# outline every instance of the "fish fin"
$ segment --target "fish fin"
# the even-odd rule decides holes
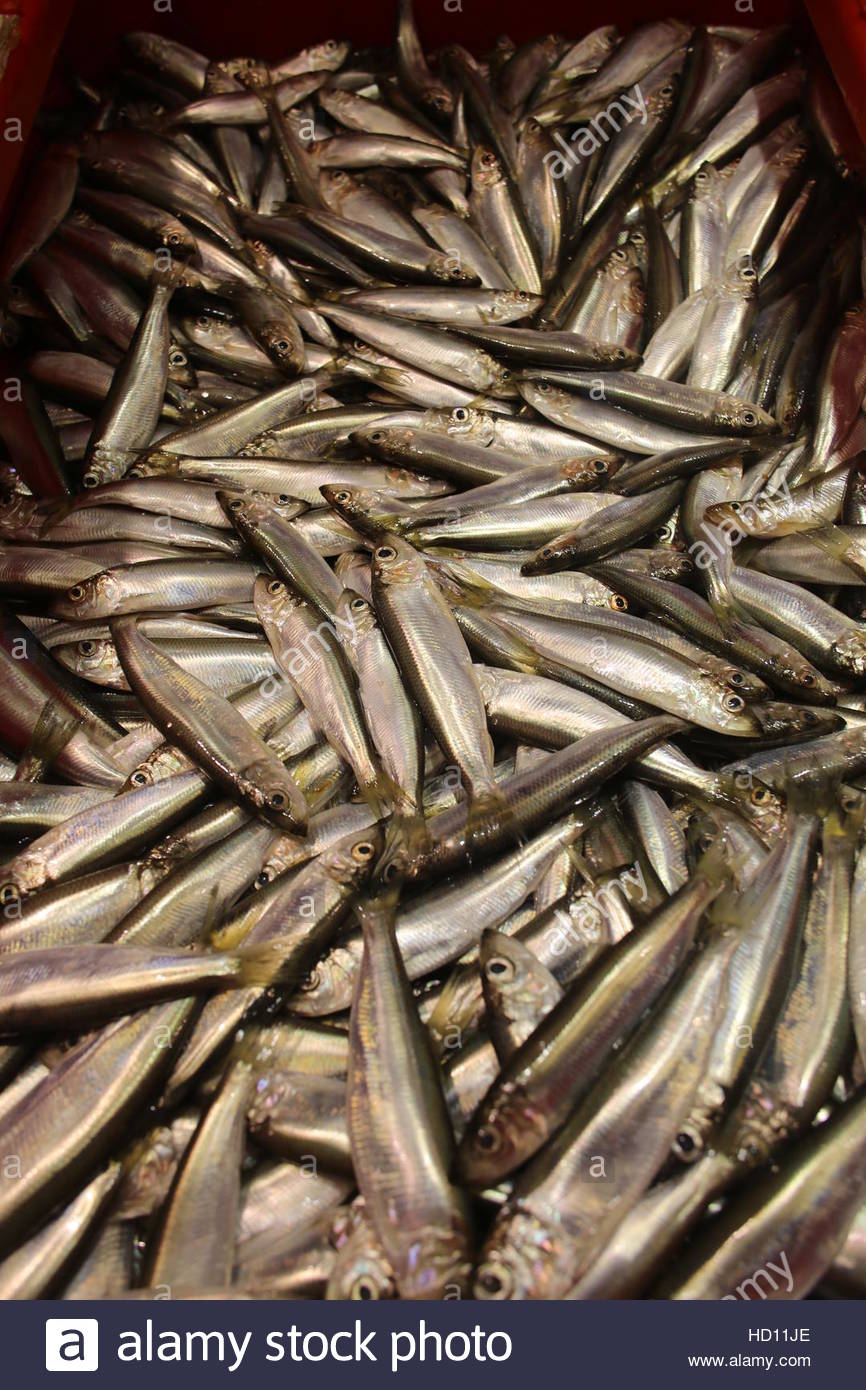
[[[829,556],[866,581],[866,566],[859,562],[852,552],[852,548],[844,534],[839,532],[837,528],[831,525],[808,532],[808,540],[815,544]]]
[[[283,939],[278,938],[267,942],[241,947],[230,954],[239,966],[237,975],[230,983],[234,988],[299,986],[306,977],[306,971],[298,971],[297,961],[292,959],[293,954]]]
[[[81,726],[82,722],[69,708],[50,698],[45,701],[32,729],[26,746],[21,755],[12,780],[33,782],[41,779],[44,773],[55,761]]]

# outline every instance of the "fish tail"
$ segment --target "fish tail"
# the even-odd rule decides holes
[[[21,755],[13,776],[14,781],[39,781],[45,772],[55,761],[81,726],[81,719],[70,709],[50,698],[45,701],[33,727],[27,744]]]
[[[299,973],[294,953],[287,949],[286,942],[278,939],[249,946],[242,946],[233,953],[232,957],[237,967],[237,971],[231,982],[234,988],[266,987],[281,987],[301,984],[304,977],[303,971]]]

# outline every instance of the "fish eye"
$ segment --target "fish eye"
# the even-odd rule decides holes
[[[131,775],[129,781],[136,786],[141,786],[145,785],[147,781],[147,777],[144,771],[140,770],[136,770]]]
[[[538,383],[537,388],[540,393],[547,393],[550,389],[550,384],[543,381]]]
[[[229,510],[237,512],[243,509],[243,501],[239,498],[233,498],[228,504]]]
[[[708,834],[704,834],[698,839],[697,846],[701,853],[706,853],[711,849],[714,842],[712,836]]]
[[[197,317],[196,322],[197,326],[203,328],[209,327],[211,322],[210,315],[202,314]]]
[[[738,712],[745,708],[745,702],[739,695],[731,694],[725,697],[723,701],[723,705],[725,709],[731,712]]]
[[[655,533],[658,539],[663,540],[667,538],[669,533],[667,527],[662,526],[662,527],[657,528]]]
[[[818,723],[818,716],[812,711],[803,711],[803,719],[805,724],[810,725],[814,725]]]
[[[354,1281],[351,1286],[349,1292],[349,1297],[354,1300],[372,1300],[377,1298],[378,1294],[374,1284],[370,1279],[365,1276],[361,1276]]]
[[[257,876],[255,881],[258,886],[264,886],[272,880],[272,875],[271,871],[267,869],[263,869]]]
[[[277,496],[277,503],[283,505],[288,504],[291,500],[290,495],[282,493]]]
[[[353,845],[351,852],[352,856],[356,861],[364,863],[369,861],[372,857],[375,851],[373,844],[367,841],[362,841]]]
[[[96,645],[92,640],[86,639],[79,642],[78,649],[81,654],[86,656],[92,654],[96,649]]]
[[[549,545],[544,547],[539,551],[539,555],[544,558],[548,558],[554,554],[554,550],[552,546]]]
[[[661,90],[661,94],[664,98],[673,94],[674,88],[672,84],[666,83]]]
[[[351,601],[350,608],[354,611],[359,612],[363,610],[367,607],[366,601],[363,597],[359,597]]]
[[[321,975],[318,968],[315,968],[305,976],[300,985],[300,989],[304,992],[312,992],[319,988],[321,984]]]
[[[625,611],[628,607],[628,603],[626,598],[622,595],[618,594],[614,594],[610,601],[610,606],[617,611]]]
[[[396,863],[387,864],[381,874],[381,881],[386,884],[393,881],[399,875],[399,870]]]
[[[487,976],[492,976],[501,981],[509,978],[513,978],[515,972],[513,963],[509,960],[500,956],[492,958],[487,964],[486,969]]]
[[[751,411],[746,411],[742,412],[741,419],[744,424],[751,426],[757,424],[757,416]]]
[[[805,673],[801,678],[803,686],[810,687],[815,684],[815,677],[809,673]]]
[[[351,492],[346,489],[341,489],[333,494],[333,500],[336,502],[345,504],[351,500]]]
[[[595,473],[599,475],[606,473],[608,468],[608,464],[606,460],[602,459],[595,459],[592,463],[592,467]]]
[[[392,546],[386,545],[377,548],[375,555],[377,559],[386,562],[396,558],[396,551]]]
[[[740,686],[744,684],[745,677],[742,672],[734,670],[736,671],[731,672],[729,676],[729,682],[731,685]]]
[[[730,508],[733,512],[739,512],[741,509],[741,505],[739,501],[734,501],[729,504]]]
[[[169,359],[170,365],[176,367],[185,365],[186,361],[186,358],[184,354],[178,350],[174,350],[171,354]]]
[[[68,598],[73,602],[81,602],[86,596],[86,591],[83,585],[79,584],[75,584],[68,592]]]
[[[166,240],[172,245],[179,245],[182,239],[181,235],[176,231],[168,233]]]
[[[513,1286],[513,1281],[510,1271],[500,1264],[491,1264],[482,1266],[477,1276],[476,1285],[484,1295],[494,1298],[507,1298]]]
[[[698,1156],[701,1146],[699,1139],[689,1131],[684,1130],[677,1135],[673,1146],[675,1151],[681,1159],[691,1162]]]
[[[285,586],[280,580],[274,579],[267,584],[267,592],[272,595],[277,596],[285,592]]]
[[[456,422],[461,423],[469,419],[468,411],[462,407],[457,407],[452,412],[452,419]]]
[[[82,475],[82,483],[85,488],[91,488],[97,486],[100,480],[97,474],[91,470],[89,470]]]
[[[286,339],[280,339],[275,343],[276,350],[280,352],[288,352],[290,345]]]
[[[369,436],[373,442],[381,442],[385,437],[384,432],[380,430],[376,430]]]
[[[524,303],[529,300],[529,296],[528,292],[523,291],[519,291],[516,297],[519,302]]]
[[[283,809],[288,803],[288,799],[285,792],[277,790],[269,795],[269,804],[276,809]]]
[[[765,804],[769,801],[771,795],[768,788],[761,786],[756,786],[751,790],[750,799],[753,804],[759,806]]]
[[[13,882],[8,882],[0,886],[0,903],[6,903],[19,900],[20,894],[17,884]]]
[[[496,1130],[489,1126],[484,1126],[479,1129],[475,1138],[475,1146],[483,1152],[487,1154],[494,1154],[501,1146],[499,1136]]]

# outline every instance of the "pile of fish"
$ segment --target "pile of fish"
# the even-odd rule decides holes
[[[328,41],[271,66],[245,57],[214,61],[155,33],[132,33],[103,88],[78,80],[70,106],[42,117],[42,143],[0,249],[2,316],[0,615],[0,1297],[792,1298],[866,1293],[866,450],[866,334],[859,174],[845,112],[787,29],[693,28],[676,20],[498,45],[482,62],[456,44],[428,60],[405,2],[391,53]]]

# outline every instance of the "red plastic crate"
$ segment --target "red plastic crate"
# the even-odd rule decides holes
[[[371,0],[352,9],[339,0],[320,0],[313,6],[286,4],[284,0],[246,0],[240,5],[201,0],[178,0],[171,12],[161,12],[155,0],[0,0],[0,13],[20,13],[22,20],[21,40],[0,85],[0,135],[9,117],[17,117],[27,133],[43,100],[52,106],[62,102],[69,73],[94,78],[123,64],[122,33],[136,28],[161,32],[216,58],[245,53],[275,59],[328,37],[348,37],[360,46],[389,44],[393,40],[396,6],[393,0]],[[791,21],[807,42],[814,42],[812,24],[828,57],[861,136],[866,144],[866,0],[752,0],[753,9],[738,9],[728,0],[612,0],[602,10],[577,7],[559,0],[528,6],[524,0],[504,0],[479,5],[476,0],[416,0],[415,11],[423,40],[429,51],[454,41],[480,54],[505,32],[519,43],[541,32],[556,31],[575,38],[598,23],[615,23],[624,31],[654,16],[669,15],[695,21],[765,25]],[[19,166],[26,147],[0,141],[0,215]]]

